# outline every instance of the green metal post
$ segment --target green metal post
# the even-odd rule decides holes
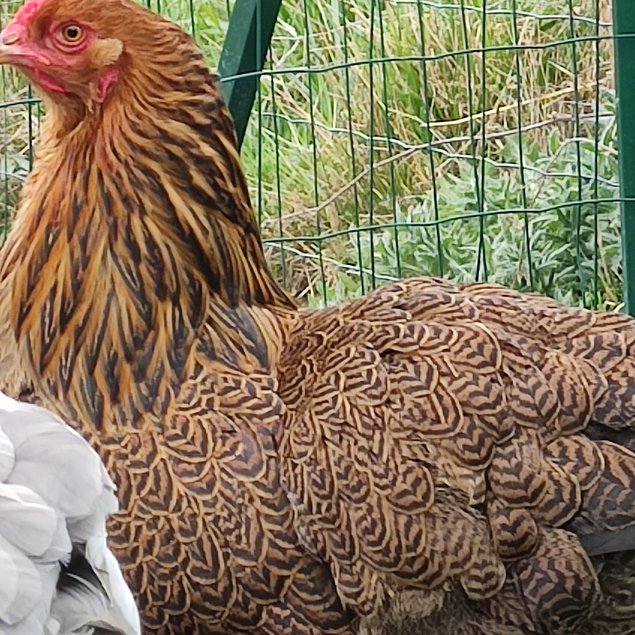
[[[241,147],[258,86],[259,77],[255,74],[244,77],[233,77],[248,73],[256,73],[262,70],[269,47],[280,6],[282,0],[236,0],[229,23],[219,64],[220,76],[224,78],[223,89],[227,103],[233,118],[237,136],[239,149]]]
[[[635,65],[635,13],[633,0],[613,0],[614,18],[616,90],[617,103],[620,185],[622,200],[621,207],[623,263],[625,310],[631,315],[635,315]]]

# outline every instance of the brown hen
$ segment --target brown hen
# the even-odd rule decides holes
[[[35,398],[73,422],[99,451],[118,486],[122,512],[111,526],[112,546],[136,595],[147,633],[352,634],[370,632],[435,632],[496,634],[633,633],[635,625],[635,538],[635,322],[626,316],[564,308],[547,299],[484,284],[459,287],[442,280],[420,278],[385,287],[344,306],[318,311],[299,310],[268,273],[228,115],[216,82],[191,39],[177,27],[127,0],[31,0],[1,33],[0,59],[22,69],[43,95],[47,111],[36,161],[15,224],[0,255],[1,385],[15,396],[29,386]]]

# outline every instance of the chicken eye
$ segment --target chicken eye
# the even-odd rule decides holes
[[[83,40],[85,34],[84,29],[80,26],[76,24],[67,24],[60,29],[60,39],[64,42],[72,45],[77,44]]]

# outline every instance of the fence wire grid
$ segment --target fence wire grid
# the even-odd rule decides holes
[[[241,152],[270,263],[288,290],[315,307],[359,295],[380,284],[414,274],[441,275],[458,281],[489,280],[524,290],[538,290],[569,304],[608,309],[619,307],[622,297],[618,163],[616,141],[611,0],[328,0],[283,0]],[[3,68],[1,85],[2,189],[4,228],[9,226],[19,189],[31,165],[32,146],[40,120],[40,106],[18,74]],[[145,4],[179,23],[195,36],[211,64],[216,67],[233,4],[224,0],[155,0]],[[21,3],[13,1],[0,3],[3,24]]]

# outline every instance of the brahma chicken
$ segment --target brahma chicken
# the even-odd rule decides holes
[[[146,633],[178,634],[237,633],[318,635],[395,632],[496,634],[635,633],[634,529],[635,521],[635,321],[625,315],[593,313],[488,284],[458,286],[440,279],[416,278],[381,288],[342,306],[320,310],[301,310],[273,279],[267,267],[228,115],[217,82],[191,38],[175,25],[128,0],[29,0],[0,34],[0,60],[22,70],[42,96],[46,109],[37,156],[14,224],[0,255],[0,384],[13,396],[25,390],[73,423],[99,452],[118,488],[121,511],[109,524],[109,542],[135,595]]]
[[[106,544],[106,516],[118,510],[114,487],[95,451],[75,432],[50,412],[31,404],[20,403],[0,393],[0,634],[5,635],[93,635],[109,633],[113,635],[141,635],[139,618],[131,592],[125,583],[116,561]]]

